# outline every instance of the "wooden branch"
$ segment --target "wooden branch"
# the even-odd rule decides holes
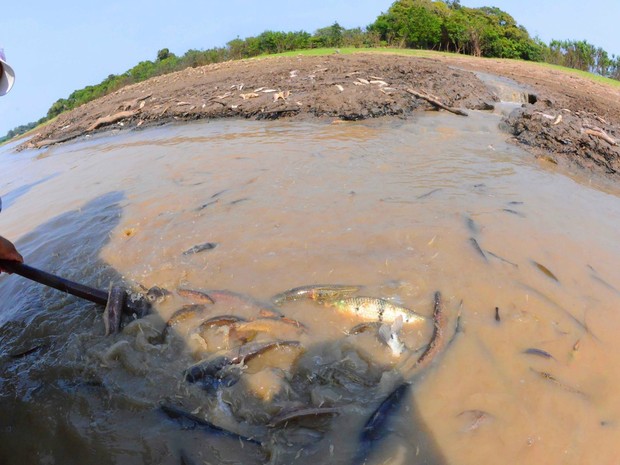
[[[92,131],[104,125],[110,124],[114,123],[123,119],[130,118],[136,115],[141,110],[137,109],[133,109],[135,110],[123,111],[97,119],[93,124],[86,129],[87,132]]]
[[[609,143],[610,145],[614,146],[618,145],[618,141],[609,136],[604,130],[599,127],[585,123],[583,124],[584,128],[584,133],[601,139]]]
[[[439,101],[437,98],[420,91],[416,91],[410,88],[406,88],[406,92],[416,97],[427,101],[436,107],[448,111],[457,115],[464,116],[469,116],[466,112],[457,108],[449,107]]]

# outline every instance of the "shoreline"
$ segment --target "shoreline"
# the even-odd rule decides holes
[[[16,150],[37,149],[120,128],[130,129],[160,125],[172,122],[227,118],[285,120],[328,119],[351,121],[379,118],[408,118],[418,111],[437,110],[445,111],[492,110],[499,101],[497,92],[474,73],[482,73],[509,79],[530,90],[525,102],[502,121],[502,129],[516,142],[535,156],[557,164],[569,164],[616,181],[620,176],[620,88],[535,63],[442,54],[421,57],[388,53],[359,53],[345,55],[303,56],[273,56],[213,64],[160,76],[129,86],[61,115],[55,120],[35,131],[29,140],[20,144]]]

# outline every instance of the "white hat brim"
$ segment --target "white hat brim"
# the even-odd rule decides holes
[[[3,96],[8,93],[11,89],[14,83],[15,79],[15,74],[13,68],[0,58],[0,63],[2,66],[2,73],[0,77],[0,96]]]

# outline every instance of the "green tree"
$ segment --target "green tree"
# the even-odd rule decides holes
[[[170,57],[170,52],[168,48],[166,48],[159,50],[157,53],[157,61],[162,61]]]

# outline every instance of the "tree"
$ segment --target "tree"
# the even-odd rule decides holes
[[[159,50],[157,53],[157,61],[162,61],[166,59],[171,56],[169,49],[167,48],[166,48]]]

